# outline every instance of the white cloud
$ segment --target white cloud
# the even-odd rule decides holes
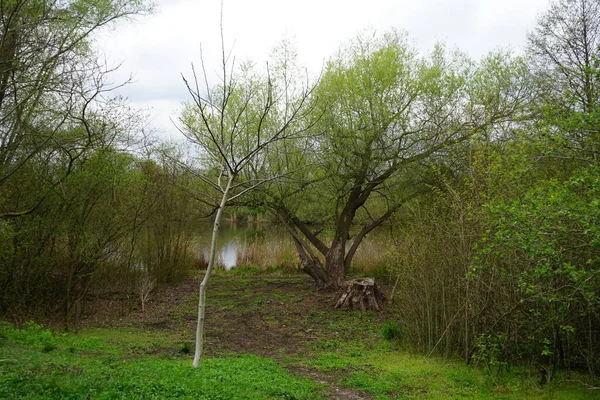
[[[452,47],[457,47],[477,58],[497,47],[519,49],[525,41],[526,32],[534,27],[538,13],[547,8],[548,0],[371,0],[367,2],[352,0],[307,0],[300,2],[273,0],[224,0],[224,34],[226,48],[232,49],[237,59],[251,59],[259,63],[265,62],[274,46],[285,36],[296,39],[300,61],[314,72],[320,70],[324,60],[335,52],[340,45],[362,29],[369,27],[382,31],[393,27],[407,31],[411,40],[424,52],[429,51],[435,42],[442,40]],[[180,75],[190,76],[190,65],[193,61],[199,68],[201,44],[207,68],[210,74],[219,68],[220,47],[220,0],[158,0],[156,14],[133,23],[122,23],[99,38],[98,45],[113,63],[122,61],[123,65],[113,78],[116,82],[123,80],[133,73],[136,81],[121,91],[135,104],[153,108],[155,114],[154,125],[157,130],[176,133],[168,118],[176,118],[180,103],[189,99]]]

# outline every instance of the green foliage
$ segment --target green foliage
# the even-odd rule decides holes
[[[68,349],[79,346],[88,339],[69,335],[62,335],[60,340],[53,342],[57,348],[49,355],[39,346],[54,336],[37,324],[29,323],[22,331],[6,324],[0,325],[0,334],[7,342],[0,350],[0,398],[38,399],[115,398],[157,398],[244,399],[312,399],[319,398],[316,385],[303,379],[296,378],[270,360],[250,355],[224,359],[207,359],[198,370],[191,368],[188,361],[158,357],[134,359],[116,357],[105,351],[90,353],[85,357],[80,357]]]
[[[381,330],[381,334],[385,340],[402,340],[403,335],[402,330],[400,324],[396,321],[391,320],[385,323]]]
[[[179,352],[183,354],[187,354],[191,353],[191,352],[193,345],[187,342],[181,345],[179,349]]]
[[[567,358],[560,361],[570,365],[582,364],[597,370],[595,347],[590,347],[589,338],[595,337],[589,325],[599,323],[594,315],[600,306],[597,290],[600,284],[598,274],[600,233],[600,208],[597,203],[600,193],[600,171],[593,167],[576,171],[566,182],[553,179],[540,181],[518,200],[489,202],[486,208],[486,219],[489,229],[483,243],[482,258],[488,263],[500,263],[505,266],[499,270],[501,279],[513,282],[517,304],[516,310],[522,316],[512,315],[516,319],[536,318],[537,324],[524,326],[520,344],[531,343],[529,352],[538,355],[543,360],[556,360],[560,349]],[[579,353],[564,354],[565,347],[586,349]]]
[[[23,330],[19,329],[15,329],[12,325],[4,323],[0,324],[0,337],[2,337],[6,340],[15,343],[37,348],[44,352],[48,352],[57,348],[57,341],[52,332],[39,325],[31,321],[24,324]]]
[[[532,66],[537,78],[536,84],[539,88],[539,100],[536,105],[540,113],[539,124],[545,135],[562,156],[570,156],[579,161],[587,159],[598,161],[600,132],[598,128],[600,99],[600,82],[598,73],[600,50],[600,33],[596,27],[600,18],[600,7],[597,2],[586,0],[558,0],[551,3],[547,11],[540,16],[535,31],[529,35],[529,51]]]
[[[486,126],[445,156],[432,162],[428,177],[433,190],[430,196],[412,204],[412,209],[394,220],[396,255],[391,269],[397,279],[399,289],[395,297],[397,308],[405,325],[407,341],[429,353],[451,354],[457,351],[467,361],[473,359],[499,371],[521,359],[546,367],[551,378],[561,369],[581,369],[596,375],[599,370],[599,266],[600,188],[598,158],[598,56],[600,9],[597,3],[584,0],[557,0],[539,19],[538,27],[530,36],[528,54],[523,59],[499,52],[483,58],[470,83],[471,92],[477,103],[495,109],[498,102],[511,105],[512,112],[496,126]],[[473,111],[490,112],[475,105]]]
[[[445,376],[433,362],[420,370],[407,371],[404,360],[389,353],[403,343],[432,355],[459,356],[500,372],[509,392],[513,376],[503,370],[524,361],[551,368],[552,377],[561,369],[600,372],[600,193],[599,144],[600,98],[598,65],[600,37],[598,30],[600,5],[586,0],[556,0],[539,20],[526,59],[495,51],[478,62],[438,44],[429,55],[419,56],[402,33],[360,34],[330,59],[314,92],[299,81],[293,53],[284,42],[267,77],[248,62],[205,95],[189,88],[195,104],[186,106],[181,117],[182,129],[193,143],[202,147],[197,171],[206,178],[200,183],[179,167],[183,152],[164,146],[162,154],[143,160],[120,151],[137,120],[114,98],[90,103],[103,89],[87,83],[104,81],[106,72],[96,63],[91,44],[93,31],[120,18],[149,10],[142,0],[4,1],[0,10],[0,117],[6,128],[0,135],[0,314],[25,316],[59,311],[66,325],[90,309],[89,298],[143,291],[139,278],[147,275],[163,284],[179,281],[196,265],[192,222],[204,214],[188,194],[219,190],[223,172],[243,182],[233,188],[238,195],[265,177],[292,171],[288,180],[265,183],[265,196],[247,197],[252,213],[270,208],[301,232],[319,232],[307,238],[342,275],[350,270],[352,243],[392,215],[391,259],[371,268],[373,273],[390,276],[396,282],[395,309],[402,324],[378,321],[371,313],[338,315],[322,309],[305,314],[303,322],[318,322],[320,339],[307,346],[312,353],[303,365],[345,374],[341,382],[379,397],[503,396],[497,374],[489,374],[495,386],[488,386],[472,371],[453,367]],[[270,361],[254,357],[209,360],[201,378],[186,370],[180,360],[150,358],[165,342],[116,335],[129,346],[109,345],[102,339],[54,334],[33,322],[21,329],[0,325],[0,397],[43,395],[50,398],[191,396],[193,390],[208,398],[281,397],[310,398],[314,387],[287,374]],[[243,257],[245,266],[228,271],[228,276],[295,272],[298,259],[283,252],[279,263],[269,262],[264,249]],[[253,310],[266,308],[270,298],[261,294],[247,303]],[[187,354],[191,345],[170,343],[170,355]],[[364,258],[374,265],[378,247]],[[123,354],[148,357],[140,360],[122,359]],[[182,312],[173,312],[172,321],[184,321]],[[279,319],[265,315],[264,322],[275,325]],[[337,259],[327,245],[337,243]],[[427,381],[431,375],[443,383]]]
[[[130,221],[138,174],[131,169],[134,157],[122,151],[130,148],[138,120],[134,112],[106,87],[106,65],[102,66],[91,45],[99,29],[123,19],[148,12],[151,8],[145,0],[59,1],[38,0],[12,1],[1,2],[0,13],[0,118],[3,122],[0,138],[0,284],[0,314],[22,315],[19,319],[26,319],[29,315],[59,311],[66,323],[79,317],[77,310],[100,270],[121,257],[115,254],[122,247],[124,236],[136,229]]]
[[[493,368],[497,368],[498,373],[502,372],[502,368],[508,364],[503,359],[503,350],[505,346],[505,338],[501,335],[489,335],[482,334],[477,339],[476,346],[477,346],[472,358],[475,362],[482,363],[487,367],[490,372],[492,372]]]

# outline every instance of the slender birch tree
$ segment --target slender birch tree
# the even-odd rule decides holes
[[[207,269],[199,288],[198,316],[195,354],[193,365],[198,368],[203,351],[203,330],[205,317],[206,291],[214,266],[219,224],[226,206],[265,183],[277,179],[284,172],[270,173],[268,151],[279,142],[292,140],[301,137],[311,124],[312,113],[311,90],[308,77],[299,78],[294,56],[285,40],[275,53],[274,64],[261,72],[249,62],[236,66],[235,59],[226,56],[223,35],[221,31],[222,49],[219,83],[211,87],[203,60],[201,78],[192,64],[192,80],[182,77],[193,101],[185,105],[179,120],[179,128],[189,142],[199,149],[193,162],[201,167],[186,166],[188,170],[212,189],[211,193],[199,193],[196,198],[213,207],[215,215]]]

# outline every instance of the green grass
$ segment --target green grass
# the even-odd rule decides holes
[[[155,344],[148,342],[148,336],[141,333],[111,330],[90,332],[82,335],[61,334],[55,335],[40,327],[32,324],[21,331],[5,324],[0,327],[0,399],[112,399],[116,398],[133,399],[166,399],[170,398],[199,399],[320,399],[319,385],[304,378],[295,377],[271,360],[251,355],[242,355],[238,357],[205,359],[198,370],[192,368],[190,357],[180,357],[182,344],[170,354],[149,355],[137,350],[146,346],[155,347],[165,344],[160,337]]]
[[[569,400],[600,399],[600,391],[588,389],[580,383],[566,382],[566,376],[559,376],[552,382],[542,387],[538,385],[539,376],[536,370],[530,367],[513,367],[510,372],[491,375],[486,368],[475,366],[467,366],[463,361],[443,359],[416,354],[402,347],[400,326],[396,323],[388,321],[378,324],[375,313],[313,311],[306,314],[306,320],[325,328],[321,339],[307,344],[312,351],[305,358],[295,361],[319,371],[338,376],[337,385],[368,393],[378,400],[399,399],[504,399],[508,400],[527,399],[540,400],[544,399]],[[590,381],[588,377],[573,374],[568,380]]]
[[[558,375],[553,382],[540,388],[536,368],[512,366],[510,371],[489,373],[488,369],[476,365],[468,367],[463,361],[427,357],[404,348],[401,327],[391,315],[371,312],[336,311],[320,303],[307,303],[312,295],[295,286],[302,278],[263,277],[257,278],[227,276],[223,278],[216,277],[209,296],[210,306],[217,310],[230,310],[218,322],[222,341],[214,341],[219,348],[211,348],[214,358],[205,358],[199,370],[191,368],[193,333],[184,331],[185,321],[178,328],[138,329],[133,321],[127,321],[126,327],[88,329],[76,334],[53,333],[31,322],[20,329],[0,322],[0,399],[157,399],[170,398],[193,399],[314,399],[327,398],[327,391],[349,390],[359,392],[378,400],[399,399],[500,399],[567,400],[600,399],[600,390],[590,390],[576,380],[594,384],[589,377],[573,374],[568,378]],[[280,329],[283,323],[290,328],[287,333],[301,332],[289,349],[282,344],[270,353],[261,353],[264,357],[238,353],[236,349],[227,347],[227,333],[242,326],[247,319],[254,324],[241,328],[260,336],[264,330]],[[156,318],[178,321],[194,310],[196,300],[191,296],[184,304],[176,303]],[[282,323],[282,309],[288,313]],[[215,340],[208,334],[207,341]]]
[[[384,339],[389,340],[402,340],[402,333],[400,325],[397,321],[387,321],[380,331]]]
[[[343,356],[333,357],[329,354],[326,368],[338,367],[347,371],[340,383],[344,386],[357,388],[373,395],[375,399],[483,399],[573,399],[600,399],[600,393],[585,388],[579,384],[568,383],[564,381],[564,377],[559,377],[553,382],[543,387],[537,385],[538,377],[531,369],[519,369],[492,377],[482,368],[468,366],[461,362],[437,359],[398,351],[390,352],[374,351],[356,360]],[[314,365],[319,366],[318,362]]]

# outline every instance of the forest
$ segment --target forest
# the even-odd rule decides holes
[[[496,398],[590,398],[599,394],[600,341],[600,3],[596,0],[553,0],[537,20],[522,54],[498,49],[479,59],[441,43],[424,54],[411,45],[410,34],[399,30],[360,32],[331,55],[317,77],[300,65],[293,42],[281,39],[268,61],[236,62],[224,49],[216,85],[209,79],[202,59],[189,71],[179,71],[190,97],[174,124],[184,139],[177,143],[146,132],[144,115],[116,93],[121,84],[109,80],[112,69],[93,46],[96,33],[122,20],[155,12],[146,0],[2,0],[0,11],[0,322],[0,398],[27,398],[127,398],[448,398]],[[280,228],[293,247],[292,255],[265,267],[256,257],[229,271],[220,266],[216,250],[221,222],[261,220]],[[394,369],[403,363],[430,363],[433,357],[441,363],[427,367],[433,377],[442,364],[451,366],[443,379],[456,379],[456,388],[421,387]],[[257,314],[273,342],[288,346],[279,351],[249,337],[234,343],[238,331],[247,330]],[[337,310],[353,282],[376,280],[371,297],[358,299],[351,293],[345,306],[378,311]],[[125,367],[116,360],[155,356],[139,349],[177,347],[172,362],[159,357]],[[374,250],[370,262],[355,262],[366,240],[376,233],[385,237],[385,246]],[[94,351],[101,348],[103,366],[68,357]],[[210,252],[200,250],[196,234],[214,228]],[[175,370],[172,383],[149,384],[144,376],[156,378]],[[113,393],[93,382],[110,373],[122,375],[106,384]],[[162,301],[185,302],[185,317]],[[525,371],[522,386],[511,387],[516,371]],[[226,392],[251,383],[257,392]],[[70,388],[61,376],[85,380]],[[132,376],[144,384],[113,384]],[[195,370],[188,364],[194,342],[196,346]],[[265,372],[264,377],[243,375],[254,368]],[[374,381],[367,368],[382,368]],[[193,371],[204,373],[202,383],[194,381]],[[485,395],[475,391],[475,386],[487,386]],[[26,386],[33,375],[38,386]]]

